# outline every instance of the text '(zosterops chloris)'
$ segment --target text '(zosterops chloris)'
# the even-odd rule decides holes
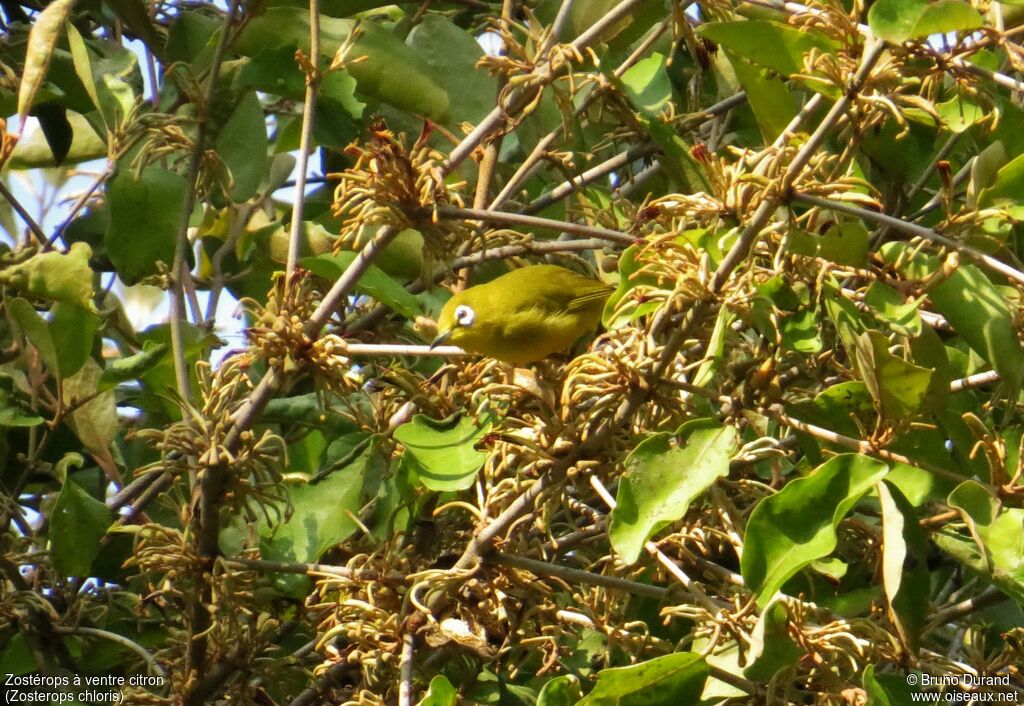
[[[438,335],[432,345],[450,342],[468,351],[511,363],[522,364],[538,361],[554,353],[568,349],[581,336],[593,330],[600,320],[603,306],[611,291],[608,285],[564,268],[553,265],[532,265],[505,274],[487,283],[469,288],[453,296],[445,305],[438,320]]]

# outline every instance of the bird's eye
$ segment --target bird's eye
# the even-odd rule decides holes
[[[475,318],[475,312],[469,306],[463,305],[459,305],[455,311],[455,317],[458,324],[463,327],[471,326]]]

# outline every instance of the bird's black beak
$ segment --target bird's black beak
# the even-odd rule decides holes
[[[448,341],[452,334],[453,330],[449,330],[438,334],[434,339],[430,345],[431,350],[432,349],[437,347]]]

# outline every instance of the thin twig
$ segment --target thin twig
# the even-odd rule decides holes
[[[441,217],[485,221],[498,224],[538,228],[570,233],[626,245],[630,245],[636,242],[636,237],[620,231],[521,214],[475,209],[469,209],[450,206],[439,206],[436,213]]]
[[[156,660],[153,654],[136,642],[122,635],[101,629],[81,626],[71,627],[54,625],[54,633],[65,635],[80,635],[99,638],[114,642],[137,654],[145,661],[150,672],[161,677],[165,677],[166,673]]]
[[[855,216],[864,220],[884,225],[905,233],[951,249],[963,254],[992,271],[1020,284],[1024,284],[1024,273],[977,249],[953,240],[931,229],[884,214],[879,213],[850,204],[795,191],[791,194],[794,199],[814,206]]]
[[[768,410],[769,415],[773,417],[781,423],[794,429],[839,446],[887,461],[905,464],[919,468],[945,480],[958,483],[963,481],[968,477],[903,455],[883,448],[879,448],[867,441],[847,436],[822,427],[807,423],[789,416],[783,412],[779,406],[774,406]],[[983,486],[994,492],[991,486],[982,482]]]
[[[184,345],[184,327],[185,321],[184,298],[185,280],[191,276],[186,264],[186,252],[189,246],[188,233],[189,220],[195,202],[200,169],[206,141],[208,120],[218,84],[220,68],[226,53],[239,0],[231,0],[211,63],[206,81],[194,145],[188,171],[188,184],[183,201],[180,229],[175,240],[175,253],[172,275],[170,328],[172,354],[182,417],[186,422],[190,417],[188,406],[191,399],[191,386]],[[201,573],[191,609],[191,638],[187,642],[185,666],[187,674],[195,673],[199,678],[193,683],[198,686],[207,670],[208,629],[211,625],[212,589]],[[210,497],[215,487],[221,483],[214,469],[209,469],[193,492],[199,492],[199,514],[193,514],[191,522],[196,534],[198,555],[210,561],[217,555],[219,524],[216,507],[219,498]],[[186,692],[183,702],[186,706],[198,706],[205,701],[205,695],[195,687]]]
[[[594,585],[635,595],[661,600],[669,595],[681,601],[693,601],[695,596],[688,593],[650,584],[645,584],[619,577],[603,575],[497,551],[492,551],[484,556],[485,563],[508,567],[527,571],[537,576],[547,576],[560,579],[570,584]]]
[[[411,631],[406,631],[402,637],[402,648],[400,658],[400,675],[398,701],[398,706],[412,706],[413,695],[412,690],[413,670],[414,662],[415,634]]]
[[[10,204],[15,211],[22,219],[36,239],[45,250],[48,240],[45,234],[39,225],[14,195],[10,191],[4,182],[0,180],[0,193]]]
[[[292,207],[285,279],[285,288],[289,287],[299,259],[303,232],[303,213],[309,154],[312,149],[312,137],[317,96],[320,79],[319,69],[320,37],[320,23],[319,0],[309,0],[310,34],[310,54],[308,58],[310,65],[306,70],[306,79],[305,97],[298,158],[298,168],[295,191]]]
[[[498,105],[452,150],[444,167],[444,174],[452,172],[509,117],[517,115],[532,99],[534,89],[512,91],[503,105]],[[587,47],[598,37],[633,10],[642,0],[624,0],[614,7],[571,43],[572,49],[579,51]],[[553,67],[551,60],[546,60],[536,67],[530,74],[536,85],[544,86],[554,78]]]
[[[579,189],[638,159],[651,155],[658,151],[657,146],[652,143],[647,143],[638,146],[632,147],[594,166],[575,177],[560,184],[544,195],[536,199],[525,207],[521,213],[532,214],[539,212],[563,199]]]

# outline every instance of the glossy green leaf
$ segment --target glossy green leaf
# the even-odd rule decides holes
[[[695,653],[679,652],[629,666],[605,669],[598,672],[595,688],[576,706],[656,706],[666,704],[696,704],[700,698],[709,673],[709,667],[703,658]]]
[[[763,610],[751,634],[750,648],[743,674],[746,678],[760,682],[768,682],[782,669],[793,666],[805,654],[805,650],[795,643],[788,631],[789,615],[784,602],[776,601]]]
[[[861,454],[843,454],[830,459],[807,476],[791,481],[779,492],[760,501],[751,514],[747,524],[741,564],[741,572],[749,589],[758,596],[758,606],[766,606],[786,581],[810,563],[830,555],[837,543],[836,530],[840,522],[856,504],[888,471],[888,465]]]
[[[94,359],[88,358],[78,372],[64,381],[63,389],[66,403],[71,404],[88,399],[84,404],[80,404],[69,416],[68,423],[88,451],[98,456],[106,458],[110,457],[110,445],[118,435],[118,422],[115,397],[113,392],[99,390],[98,385],[102,370]]]
[[[738,57],[786,76],[802,71],[804,55],[812,49],[818,49],[826,53],[834,52],[839,48],[837,43],[826,35],[814,30],[800,29],[776,22],[760,20],[741,20],[739,21],[711,22],[700,25],[696,30],[698,34],[722,46]]]
[[[33,413],[27,404],[22,404],[11,390],[4,385],[0,385],[0,427],[28,427],[37,426],[45,421],[43,417]]]
[[[982,26],[984,20],[979,12],[961,0],[939,0],[933,3],[928,0],[878,0],[871,7],[868,13],[868,24],[875,36],[888,42],[899,43],[913,39],[922,39],[932,35],[958,31],[972,30]]]
[[[889,341],[885,335],[876,331],[866,331],[857,338],[855,360],[858,373],[877,404],[879,410],[885,418],[894,421],[912,418],[920,412],[924,405],[934,371],[911,363],[889,351]]]
[[[89,570],[100,549],[100,541],[113,521],[113,515],[103,502],[96,499],[69,477],[65,479],[50,518],[50,530],[49,535],[55,568],[62,577],[84,577],[89,575]]]
[[[940,116],[945,127],[954,133],[964,132],[980,120],[990,115],[990,111],[978,104],[977,100],[965,95],[958,95],[947,101],[935,104],[936,109]]]
[[[781,337],[781,343],[784,348],[802,354],[812,354],[820,352],[823,346],[816,314],[813,309],[805,309],[794,313],[779,317],[778,326]]]
[[[122,23],[149,48],[157,59],[163,59],[163,43],[160,35],[150,15],[147,3],[143,0],[104,0],[105,4],[111,8]]]
[[[977,550],[983,561],[976,568],[990,575],[996,586],[1019,602],[1024,602],[1024,508],[1006,508],[979,483],[972,480],[962,482],[950,495],[946,503],[952,508],[958,510],[966,523],[977,546]]]
[[[147,341],[144,345],[142,351],[134,355],[109,361],[98,383],[98,390],[108,390],[123,382],[137,379],[147,371],[166,357],[170,349],[169,345]]]
[[[361,23],[359,27],[359,35],[352,43],[347,56],[352,60],[365,57],[362,61],[349,63],[346,68],[356,81],[362,93],[407,111],[442,122],[446,121],[450,113],[450,105],[447,93],[434,79],[418,54],[385,29],[374,23]],[[298,47],[309,53],[309,10],[293,7],[272,7],[249,23],[233,47],[245,56],[252,56],[268,48],[284,46]],[[330,60],[356,27],[356,21],[321,16],[321,50],[324,59]],[[395,76],[401,76],[402,80],[396,81]]]
[[[401,285],[374,265],[371,265],[357,283],[356,290],[375,299],[407,317],[414,318],[421,313],[419,300]],[[342,251],[335,254],[325,254],[304,258],[300,262],[301,266],[318,276],[332,281],[340,277],[357,257],[357,253],[349,251]]]
[[[101,105],[94,78],[90,56],[83,38],[73,24],[67,23],[67,30],[69,47],[75,69],[76,74],[95,108],[100,109]]]
[[[359,528],[355,518],[360,508],[364,480],[369,465],[376,462],[379,452],[370,446],[353,462],[316,485],[286,485],[292,511],[289,519],[271,527],[264,526],[261,531],[261,553],[264,558],[275,561],[314,562],[319,560],[324,552],[342,542]]]
[[[1015,321],[1006,299],[982,270],[961,260],[957,269],[941,283],[928,289],[928,294],[936,311],[944,316],[969,346],[991,365],[1006,380],[1018,388],[1024,378],[1024,349],[1018,339]],[[938,258],[918,255],[905,261],[904,268],[909,276],[922,279],[938,269]],[[880,250],[888,263],[896,262],[907,249],[905,243],[888,243]]]
[[[21,292],[56,301],[75,305],[91,311],[96,310],[93,301],[93,272],[89,264],[91,249],[86,243],[78,242],[72,244],[66,254],[55,251],[39,253],[20,263],[0,270],[0,284],[11,287]]]
[[[462,122],[477,124],[488,114],[495,104],[498,87],[497,80],[484,69],[476,67],[476,63],[483,55],[483,49],[470,33],[439,14],[430,13],[410,33],[407,43],[421,57],[425,65],[432,73],[434,81],[447,92],[450,108],[450,123],[455,126]]]
[[[863,673],[862,683],[868,697],[867,706],[910,706],[917,702],[914,698],[906,673],[885,673],[875,674],[875,664],[868,664]]]
[[[927,540],[912,506],[895,485],[884,480],[877,487],[882,515],[882,582],[892,618],[904,647],[914,655],[918,651],[920,635],[929,614],[930,596],[930,574],[927,563],[929,549]]]
[[[785,83],[779,76],[772,75],[769,70],[757,67],[727,52],[731,65],[752,109],[762,135],[767,142],[772,142],[783,132],[797,113],[797,107],[793,97]]]
[[[886,323],[894,332],[904,336],[912,337],[920,335],[922,328],[922,322],[919,312],[921,301],[916,299],[905,303],[897,290],[879,281],[873,281],[864,295],[864,302],[872,311],[878,319]]]
[[[536,706],[573,706],[580,700],[580,691],[579,680],[573,675],[563,675],[549,680],[543,685],[536,702]]]
[[[866,265],[869,246],[870,235],[863,223],[855,220],[834,225],[828,228],[823,235],[815,235],[800,229],[790,230],[789,249],[793,253],[821,258],[838,264],[859,267]]]
[[[480,426],[470,417],[461,416],[454,420],[435,420],[421,414],[394,430],[394,438],[405,446],[404,457],[412,466],[423,486],[434,491],[452,491],[463,490],[470,487],[486,458],[486,454],[476,449],[476,445],[490,429],[490,422]]]
[[[34,20],[29,34],[24,66],[22,70],[18,93],[18,113],[23,123],[25,118],[33,106],[36,96],[45,79],[53,51],[60,37],[62,29],[74,6],[76,0],[54,0],[47,4]]]
[[[212,48],[211,44],[214,37],[222,25],[216,18],[193,10],[184,9],[176,15],[170,28],[166,48],[166,57],[169,62],[179,61],[187,64],[191,63],[201,56],[204,48]]]
[[[217,153],[227,167],[231,182],[230,189],[230,199],[236,203],[248,200],[255,194],[265,174],[268,160],[267,154],[268,142],[266,125],[262,106],[255,91],[249,91],[241,98],[232,114],[219,132],[216,143]]]
[[[122,280],[130,285],[159,272],[158,261],[169,267],[174,261],[175,243],[181,229],[183,197],[188,186],[184,177],[157,166],[149,166],[137,177],[131,170],[123,169],[107,183],[107,196],[111,217],[105,240],[108,254]],[[147,214],[144,220],[139,218],[139,214]]]
[[[1024,204],[1021,204],[1021,194],[1024,187],[1024,153],[999,168],[990,186],[981,190],[977,197],[977,205],[979,209],[1001,206],[1005,207],[1014,218],[1020,219],[1024,214]]]
[[[66,378],[78,372],[92,353],[95,336],[102,321],[97,314],[76,305],[59,302],[53,306],[49,323],[61,375]]]
[[[455,689],[445,676],[439,675],[433,678],[430,683],[426,694],[417,704],[417,706],[455,706],[458,702],[458,695]]]
[[[650,56],[638,62],[624,73],[621,78],[622,84],[626,90],[626,95],[637,109],[649,117],[656,118],[672,96],[672,86],[665,69],[666,58],[661,54],[653,52]]]
[[[6,303],[8,313],[14,326],[38,352],[42,361],[49,370],[55,372],[59,371],[59,365],[56,347],[53,340],[52,333],[46,322],[28,301],[22,298],[13,298]]]
[[[107,154],[107,146],[105,140],[101,139],[87,119],[78,113],[68,112],[67,117],[72,133],[72,142],[61,163],[65,166],[103,157]],[[33,131],[19,140],[5,167],[14,170],[53,167],[57,166],[56,156],[41,131]]]
[[[605,305],[602,322],[606,328],[614,329],[633,321],[656,310],[659,305],[658,301],[649,301],[644,295],[645,290],[658,288],[659,284],[656,276],[640,273],[640,263],[636,262],[637,246],[628,246],[619,257],[619,282],[617,288],[610,296]],[[627,304],[620,303],[625,299]]]
[[[710,420],[700,420],[685,440],[677,445],[673,435],[665,433],[656,434],[642,441],[626,459],[626,472],[619,484],[615,507],[610,514],[609,537],[616,552],[625,563],[631,564],[637,561],[647,540],[661,529],[684,516],[693,500],[702,494],[719,478],[728,474],[730,460],[737,447],[737,433],[733,427],[720,425]]]

